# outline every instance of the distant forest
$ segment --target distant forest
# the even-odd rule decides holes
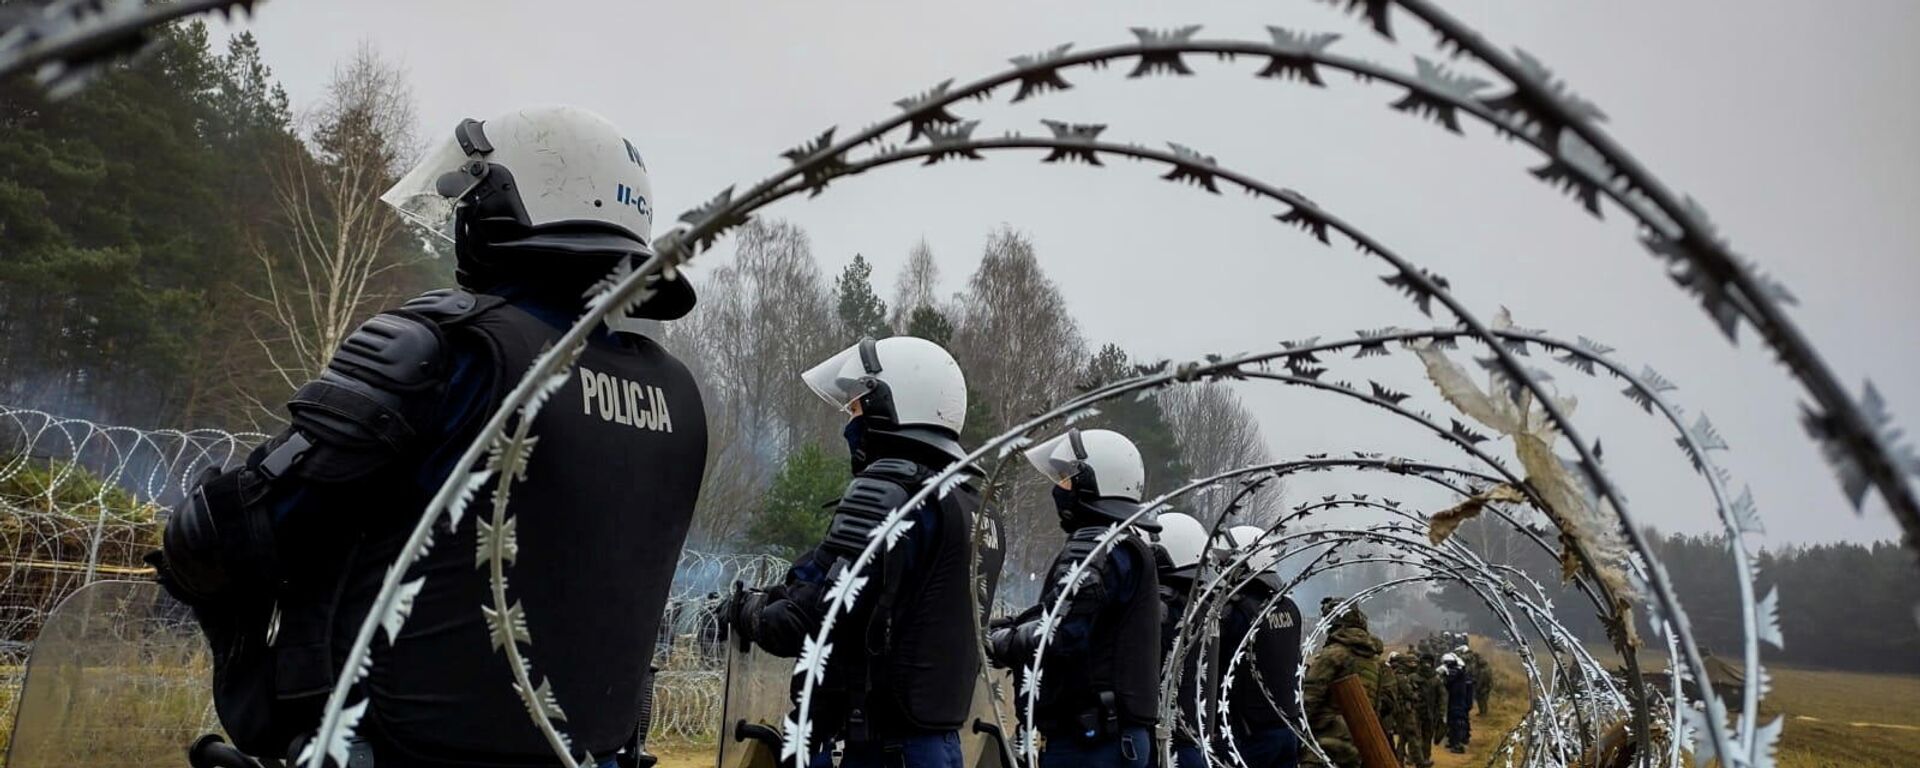
[[[377,198],[409,167],[424,141],[451,126],[419,126],[405,71],[367,45],[348,53],[313,104],[291,104],[249,34],[234,36],[221,52],[202,24],[188,23],[165,29],[155,50],[136,64],[115,66],[73,98],[53,103],[24,76],[0,83],[0,403],[139,428],[279,429],[286,397],[321,369],[342,338],[367,317],[424,290],[453,283],[451,259],[409,231]],[[826,523],[821,503],[837,496],[849,472],[836,412],[805,390],[797,374],[866,335],[916,334],[950,347],[969,376],[967,442],[991,436],[1076,390],[1133,375],[1135,362],[1123,348],[1086,339],[1028,239],[1016,229],[982,232],[977,267],[949,292],[928,244],[912,248],[888,298],[875,291],[871,264],[858,253],[816,255],[803,227],[766,218],[742,229],[715,255],[696,312],[660,332],[701,378],[713,440],[692,546],[789,554],[818,540]],[[1266,458],[1265,440],[1231,389],[1198,384],[1109,406],[1080,426],[1119,428],[1139,442],[1150,469],[1149,491]],[[1020,462],[1001,496],[1015,570],[1037,570],[1061,537],[1044,483]]]
[[[1844,543],[1776,546],[1759,552],[1753,561],[1759,575],[1756,602],[1776,588],[1784,649],[1762,644],[1763,660],[1807,667],[1920,674],[1920,579],[1914,578],[1914,554],[1892,542]],[[1741,611],[1733,557],[1723,537],[1648,532],[1654,548],[1682,599],[1697,641],[1714,653],[1737,661],[1742,648]],[[1606,643],[1605,635],[1586,598],[1571,587],[1558,587],[1558,564],[1521,539],[1482,519],[1463,526],[1460,536],[1483,555],[1510,560],[1549,588],[1561,621],[1588,641]],[[1441,592],[1442,605],[1465,615],[1474,631],[1497,634],[1497,625],[1485,609],[1463,589],[1451,587]],[[1636,605],[1645,642],[1659,650],[1647,621],[1647,600]]]
[[[138,427],[278,428],[284,398],[321,368],[340,339],[364,318],[417,292],[451,283],[451,261],[409,232],[377,199],[440,127],[418,125],[405,72],[369,47],[348,54],[314,104],[293,105],[273,77],[253,36],[237,35],[220,52],[203,25],[172,26],[141,63],[114,67],[75,97],[53,104],[24,76],[0,82],[0,403]],[[707,279],[700,309],[662,334],[702,377],[714,438],[693,546],[787,553],[817,538],[825,521],[820,507],[844,482],[846,464],[835,414],[802,389],[796,373],[864,335],[911,333],[943,343],[963,362],[971,389],[967,440],[988,437],[1074,390],[1131,375],[1136,363],[1122,347],[1086,339],[1027,238],[1014,228],[983,234],[977,265],[954,292],[945,291],[930,246],[915,247],[886,299],[875,290],[871,265],[857,254],[828,254],[839,274],[824,269],[801,226],[766,219],[740,231]],[[1920,673],[1920,588],[1909,553],[1885,543],[1778,547],[1756,558],[1763,590],[1777,586],[1785,647],[1768,658],[1803,665]],[[1120,428],[1138,441],[1149,464],[1149,491],[1267,458],[1265,439],[1230,388],[1177,386],[1152,399],[1111,404],[1082,426]],[[1725,655],[1739,648],[1739,609],[1725,541],[1665,535],[1657,544],[1701,640]],[[1044,486],[1017,465],[1003,494],[1012,574],[1037,571],[1061,538]],[[1558,585],[1556,562],[1475,520],[1460,534],[1486,554],[1521,564],[1548,586]],[[1582,596],[1558,587],[1557,612],[1588,639],[1604,639]],[[1447,589],[1438,602],[1488,632],[1491,618],[1459,589]],[[1270,516],[1280,493],[1264,493],[1248,519]]]

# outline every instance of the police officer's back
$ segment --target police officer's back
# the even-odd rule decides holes
[[[1174,512],[1158,515],[1160,530],[1154,537],[1154,548],[1162,607],[1160,664],[1162,675],[1168,670],[1175,640],[1188,607],[1203,554],[1207,551],[1208,532],[1198,520],[1187,514]],[[1200,686],[1198,663],[1202,651],[1201,644],[1209,640],[1205,632],[1186,648],[1181,665],[1179,685],[1177,691],[1176,722],[1168,724],[1176,768],[1205,768],[1206,761],[1197,741],[1202,738],[1197,708]]]
[[[467,120],[383,198],[409,218],[453,239],[462,289],[434,291],[374,317],[348,336],[320,377],[300,389],[289,404],[291,426],[252,454],[243,468],[209,477],[168,523],[162,581],[194,607],[216,650],[216,703],[229,733],[248,751],[280,758],[293,740],[310,731],[381,583],[428,500],[448,477],[480,468],[459,466],[458,458],[531,364],[581,314],[589,287],[623,260],[633,264],[651,254],[651,193],[643,160],[610,123],[580,109],[552,107],[516,111],[485,122]],[[650,651],[700,483],[706,445],[704,408],[688,370],[650,338],[599,330],[588,339],[574,368],[531,425],[538,442],[523,471],[510,476],[510,564],[511,622],[524,625],[534,675],[565,709],[564,729],[577,751],[605,757],[634,742]],[[535,766],[558,762],[513,689],[514,676],[486,612],[494,604],[486,571],[475,569],[476,527],[490,522],[499,473],[407,574],[421,585],[396,636],[375,640],[353,755],[355,763]],[[683,316],[694,300],[684,281],[671,281],[637,313],[657,320]]]
[[[907,534],[865,574],[870,579],[851,615],[838,619],[828,670],[815,694],[810,741],[817,764],[826,761],[832,738],[846,742],[842,766],[903,765],[911,767],[959,765],[958,731],[969,711],[980,669],[971,570],[973,523],[981,498],[968,481],[913,508]],[[855,476],[838,502],[824,542],[798,559],[780,587],[737,597],[727,610],[733,629],[774,655],[796,657],[825,616],[828,590],[867,545],[876,527],[944,466],[966,455],[957,442],[966,409],[966,384],[957,363],[938,344],[911,336],[863,341],[806,372],[802,378],[819,396],[851,413],[845,432]]]
[[[1160,607],[1157,575],[1149,543],[1132,527],[1121,531],[1113,547],[1087,570],[1088,576],[1073,595],[1042,661],[1043,679],[1034,724],[1046,739],[1043,766],[1145,766],[1152,750],[1150,731],[1157,720],[1160,649]],[[1042,616],[1066,590],[1065,580],[1076,564],[1091,557],[1102,535],[1138,510],[1145,483],[1144,466],[1133,443],[1114,431],[1073,429],[1026,452],[1030,462],[1057,484],[1052,493],[1068,540],[1048,571],[1040,602],[1013,625],[996,629],[989,638],[989,654],[998,666],[1022,668],[1031,661],[1039,642]],[[1138,527],[1150,531],[1158,526],[1148,522]]]
[[[1290,768],[1298,762],[1299,741],[1287,722],[1302,723],[1302,713],[1295,693],[1301,659],[1301,616],[1292,598],[1279,594],[1283,585],[1273,568],[1277,559],[1274,548],[1261,546],[1264,531],[1256,526],[1237,526],[1229,532],[1238,552],[1246,554],[1245,569],[1250,575],[1232,599],[1222,623],[1222,649],[1228,653],[1245,643],[1248,652],[1229,692],[1233,720],[1231,724],[1244,762],[1251,768]]]

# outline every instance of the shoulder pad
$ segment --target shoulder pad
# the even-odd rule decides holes
[[[407,301],[399,309],[403,311],[414,313],[436,320],[456,317],[472,312],[482,303],[476,295],[461,289],[453,288],[445,288],[429,291]]]
[[[932,474],[924,467],[908,460],[896,458],[888,458],[871,461],[856,477],[885,480],[910,489],[918,486],[924,479]]]
[[[374,315],[349,334],[318,377],[301,387],[286,404],[299,439],[268,458],[274,475],[299,465],[298,472],[306,478],[326,482],[342,482],[363,476],[396,457],[419,435],[447,374],[447,347],[444,333],[433,320],[409,310],[401,309]]]
[[[829,523],[823,550],[837,556],[851,558],[856,557],[867,545],[875,528],[894,510],[910,498],[911,493],[906,486],[888,479],[867,476],[874,467],[870,465],[866,471],[849,483]]]
[[[1069,537],[1062,553],[1062,558],[1072,562],[1087,558],[1094,550],[1098,543],[1098,539],[1108,530],[1101,526],[1089,526],[1074,531]]]
[[[330,370],[388,391],[413,391],[429,387],[439,382],[444,369],[445,337],[439,327],[431,321],[405,310],[379,314],[365,321],[347,337],[328,364]]]

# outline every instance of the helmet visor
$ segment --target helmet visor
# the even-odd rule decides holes
[[[1051,482],[1056,484],[1076,475],[1081,464],[1072,447],[1069,433],[1064,433],[1030,448],[1024,454],[1031,465]]]
[[[868,391],[865,381],[866,375],[860,356],[860,347],[856,345],[841,352],[802,373],[801,378],[811,391],[830,404],[846,411],[852,402]]]
[[[453,223],[456,203],[484,179],[486,164],[470,156],[453,137],[449,137],[438,145],[379,198],[408,222],[449,243],[454,241]]]

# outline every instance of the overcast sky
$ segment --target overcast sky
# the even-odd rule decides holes
[[[747,186],[784,165],[778,154],[833,124],[849,131],[892,114],[891,102],[951,77],[967,81],[1005,68],[1007,58],[1070,42],[1084,48],[1132,40],[1127,27],[1205,24],[1201,37],[1266,40],[1266,24],[1345,34],[1334,49],[1411,69],[1413,53],[1432,54],[1431,37],[1410,18],[1397,19],[1406,48],[1392,48],[1328,4],[1299,0],[1224,3],[1022,2],[429,2],[273,0],[249,24],[298,108],[315,100],[336,63],[366,39],[410,69],[426,137],[529,103],[577,103],[619,123],[648,158],[663,222],[730,185]],[[1494,42],[1527,49],[1606,111],[1613,134],[1671,186],[1700,200],[1739,250],[1785,281],[1802,302],[1792,315],[1851,386],[1871,375],[1903,424],[1920,423],[1920,153],[1919,4],[1908,0],[1698,0],[1686,3],[1548,3],[1508,0],[1446,4]],[[1856,519],[1798,424],[1799,390],[1746,333],[1733,349],[1615,216],[1601,223],[1525,173],[1535,155],[1469,124],[1465,138],[1386,108],[1400,93],[1331,75],[1327,90],[1251,77],[1263,62],[1195,60],[1197,78],[1125,80],[1125,68],[1069,74],[1078,87],[1011,106],[1001,100],[959,108],[986,136],[1012,130],[1044,133],[1040,118],[1111,124],[1103,139],[1185,143],[1268,182],[1298,190],[1453,282],[1454,291],[1485,318],[1507,305],[1521,325],[1601,340],[1679,383],[1678,402],[1709,413],[1733,449],[1719,459],[1756,491],[1772,543],[1891,537],[1897,529],[1877,499]],[[1091,342],[1115,341],[1143,359],[1268,349],[1281,339],[1345,336],[1360,328],[1433,324],[1377,279],[1386,270],[1343,247],[1329,250],[1270,219],[1276,207],[1162,182],[1144,166],[1044,166],[1025,154],[845,179],[816,200],[784,202],[768,212],[805,226],[829,274],[859,252],[874,262],[883,296],[913,242],[926,238],[944,269],[946,291],[960,290],[991,230],[1004,223],[1028,232]],[[1577,421],[1599,438],[1639,520],[1667,529],[1704,530],[1712,523],[1705,493],[1663,427],[1616,394],[1618,383],[1590,381],[1547,362],[1579,404]],[[1243,389],[1278,456],[1358,447],[1457,462],[1466,459],[1378,411],[1268,384]],[[1340,378],[1378,377],[1444,412],[1408,356],[1336,365]],[[1294,487],[1296,498],[1335,487],[1325,478]],[[1337,488],[1366,491],[1381,480],[1348,477]]]

